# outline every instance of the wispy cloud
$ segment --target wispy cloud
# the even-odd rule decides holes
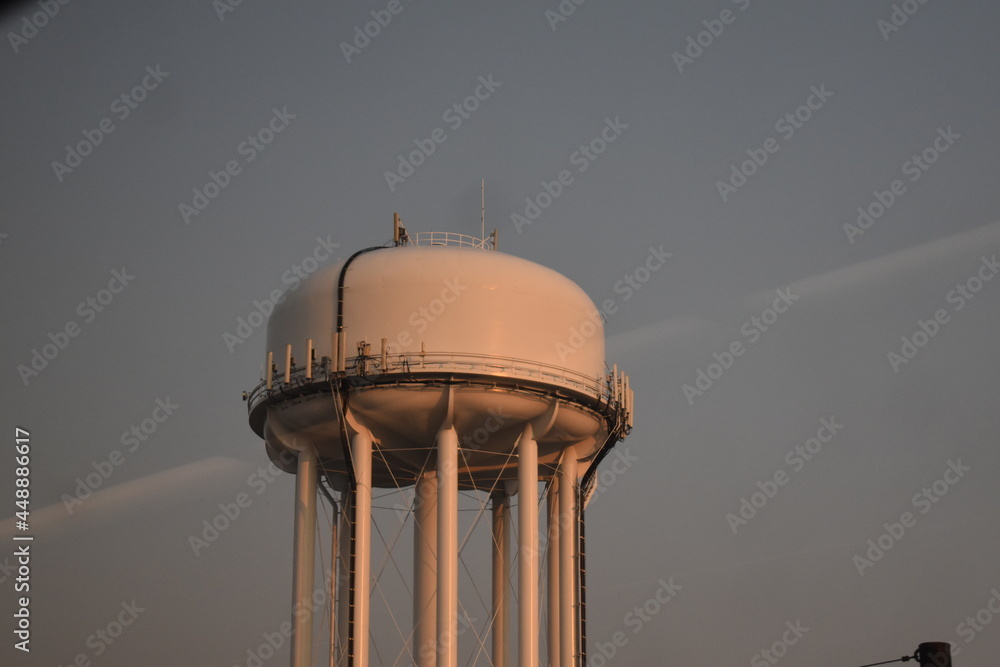
[[[16,530],[14,517],[4,520],[0,525],[0,539],[8,540],[15,535],[31,534],[37,540],[69,534],[117,521],[146,512],[172,506],[199,496],[217,492],[220,484],[228,480],[235,480],[249,473],[251,466],[244,461],[223,457],[211,457],[203,460],[183,465],[97,491],[69,513],[63,501],[30,512],[30,530],[25,533]]]

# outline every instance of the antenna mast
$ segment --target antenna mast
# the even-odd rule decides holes
[[[485,180],[483,177],[481,184],[481,200],[482,204],[481,217],[481,238],[485,240]]]

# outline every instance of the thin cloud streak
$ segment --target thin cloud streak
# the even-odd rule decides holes
[[[9,540],[15,535],[33,535],[36,541],[52,537],[60,537],[111,523],[146,512],[159,510],[193,498],[216,493],[220,485],[245,475],[252,469],[245,461],[218,456],[183,465],[97,491],[79,504],[72,504],[72,514],[64,502],[59,502],[31,512],[29,532],[16,531],[15,516],[0,523],[0,539]]]
[[[825,298],[851,291],[856,291],[872,284],[900,280],[960,258],[968,258],[978,252],[989,254],[1000,248],[1000,223],[994,223],[976,229],[956,234],[795,281],[789,287],[794,294],[810,299]],[[611,335],[607,339],[609,356],[622,355],[653,346],[666,347],[672,341],[706,334],[715,328],[716,324],[701,317],[690,315],[679,315],[652,324]],[[774,289],[757,292],[740,300],[748,308],[756,307],[774,300]]]

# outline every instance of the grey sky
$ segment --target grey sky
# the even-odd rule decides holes
[[[630,372],[637,399],[636,429],[621,446],[637,459],[588,509],[588,632],[592,656],[621,629],[627,640],[608,665],[750,665],[797,621],[808,628],[780,664],[847,667],[899,657],[923,641],[957,642],[956,666],[993,664],[1000,647],[1000,620],[971,633],[963,622],[985,607],[1000,585],[997,339],[1000,281],[986,280],[972,299],[953,295],[1000,251],[996,178],[1000,6],[991,3],[897,2],[917,11],[889,33],[893,2],[586,2],[553,28],[545,14],[560,3],[410,2],[348,63],[341,46],[389,3],[332,4],[243,2],[222,16],[206,0],[183,3],[69,3],[26,40],[11,39],[40,8],[33,2],[8,10],[2,21],[3,215],[1,231],[3,427],[11,451],[15,424],[32,431],[32,517],[38,534],[32,566],[32,653],[27,657],[11,648],[12,579],[4,580],[4,664],[65,665],[82,652],[101,665],[238,665],[286,618],[290,591],[293,477],[249,479],[266,460],[262,443],[249,429],[240,392],[257,384],[264,330],[230,350],[223,338],[325,239],[342,256],[389,239],[394,210],[412,231],[479,232],[479,179],[486,178],[487,228],[499,227],[501,250],[553,267],[581,285],[596,302],[615,298],[619,308],[608,320],[608,358]],[[211,546],[195,557],[187,538],[242,491],[254,502]],[[58,515],[61,499],[116,448],[125,460],[73,516]],[[98,658],[86,639],[134,599],[145,610]],[[916,522],[862,577],[855,559],[906,511]],[[726,517],[780,470],[788,480],[735,535]],[[615,285],[662,245],[673,257],[628,299]],[[72,321],[80,330],[26,385],[18,369]],[[441,127],[442,140],[414,173],[390,188],[385,175]],[[179,407],[129,453],[119,438],[168,399]],[[671,577],[684,588],[636,630],[631,612]],[[70,173],[52,167],[107,118],[114,127]],[[530,225],[513,222],[564,169],[574,178]],[[683,390],[738,340],[744,350],[700,396]],[[844,427],[799,469],[793,452],[831,418]],[[889,360],[940,309],[948,316],[906,364]],[[225,188],[186,223],[185,206],[234,160]],[[936,503],[913,498],[959,461],[968,468]],[[476,92],[482,76],[493,89],[459,125],[448,109]],[[798,297],[765,331],[754,323],[785,288]],[[132,278],[100,312],[88,305],[122,268]],[[723,30],[678,72],[677,58],[708,26]],[[844,231],[880,198],[892,204],[862,233]],[[618,134],[593,161],[580,155],[610,122]],[[756,154],[743,184],[723,197],[718,186]],[[0,461],[4,503],[13,499],[14,456]],[[260,150],[242,143],[268,125],[282,129]],[[144,83],[145,99],[131,107],[115,99]],[[197,483],[177,483],[175,468],[194,465]],[[8,520],[0,563],[12,553]],[[264,664],[287,663],[287,649]],[[934,164],[914,164],[926,149]]]

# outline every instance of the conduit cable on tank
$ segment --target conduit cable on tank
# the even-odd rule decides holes
[[[875,667],[879,665],[889,664],[899,662],[907,662],[911,660],[918,660],[918,652],[916,652],[910,656],[903,656],[897,659],[874,663],[867,664],[859,667]]]

